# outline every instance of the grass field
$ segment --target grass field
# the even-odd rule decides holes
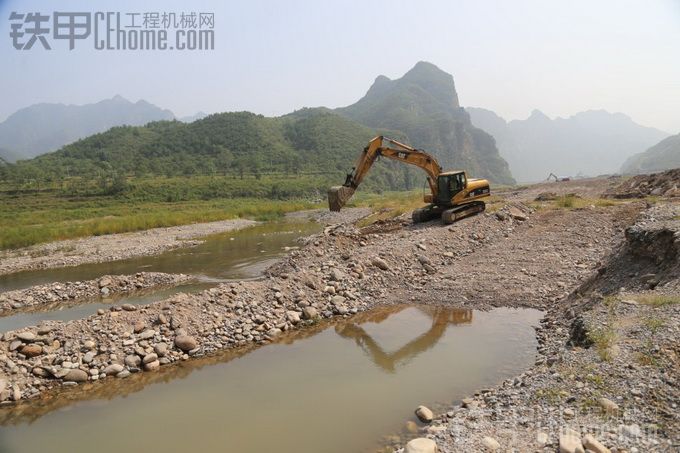
[[[269,200],[249,198],[240,198],[167,202],[135,202],[103,197],[96,197],[84,199],[60,198],[45,194],[14,197],[0,196],[0,249],[9,249],[62,239],[136,231],[153,228],[237,218],[250,218],[258,220],[267,220],[277,218],[288,212],[314,207],[318,205],[310,201],[284,200]]]
[[[326,207],[326,189],[331,185],[327,178],[310,175],[295,178],[266,176],[261,178],[205,177],[206,176],[129,179],[118,193],[106,195],[96,185],[74,179],[58,186],[35,188],[0,187],[0,250],[13,249],[57,240],[137,231],[158,227],[164,227],[237,218],[248,218],[258,220],[272,220],[292,211]],[[348,206],[370,207],[376,212],[362,223],[369,224],[381,219],[392,218],[424,205],[422,190],[385,192],[375,193],[375,186],[368,184],[352,198]]]

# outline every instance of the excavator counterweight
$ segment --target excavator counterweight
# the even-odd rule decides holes
[[[461,170],[444,172],[434,157],[423,150],[419,150],[380,135],[371,140],[361,153],[352,171],[347,175],[345,183],[341,186],[331,187],[328,192],[329,210],[334,211],[340,211],[354,193],[378,157],[382,156],[394,160],[417,166],[427,172],[427,180],[431,193],[425,197],[425,201],[430,204],[414,211],[412,217],[414,222],[422,222],[440,216],[445,223],[452,223],[464,217],[475,214],[484,210],[485,204],[481,199],[490,195],[489,182],[483,179],[472,179],[467,177],[467,173]]]

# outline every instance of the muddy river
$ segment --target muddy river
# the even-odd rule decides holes
[[[413,411],[420,403],[436,408],[520,373],[534,362],[536,343],[533,326],[539,322],[541,312],[524,309],[496,309],[486,312],[425,307],[399,306],[382,308],[334,323],[324,323],[283,337],[280,341],[257,349],[227,353],[113,381],[83,385],[60,398],[47,399],[0,410],[0,452],[141,451],[184,451],[308,453],[372,452],[386,445],[385,435],[404,434],[406,421],[416,421]]]

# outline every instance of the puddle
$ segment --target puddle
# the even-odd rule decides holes
[[[142,257],[103,263],[85,264],[77,266],[42,270],[26,271],[0,276],[0,292],[54,282],[83,281],[95,279],[106,274],[120,275],[148,271],[191,274],[199,276],[208,281],[222,281],[232,279],[244,279],[259,276],[265,268],[272,264],[288,248],[297,246],[297,239],[320,231],[322,227],[318,224],[310,222],[304,223],[272,222],[236,231],[224,233],[207,237],[205,242],[195,247],[182,248],[171,250],[159,255]]]
[[[82,386],[57,398],[47,398],[0,411],[0,452],[66,452],[88,448],[101,452],[140,451],[171,451],[311,453],[371,452],[384,445],[383,435],[401,432],[406,421],[415,419],[412,411],[421,403],[437,408],[437,403],[451,403],[481,388],[492,386],[529,368],[534,362],[536,342],[533,328],[542,316],[540,311],[525,309],[496,309],[486,312],[425,307],[384,307],[337,323],[323,323],[283,337],[280,342],[246,352],[229,352],[130,377]]]

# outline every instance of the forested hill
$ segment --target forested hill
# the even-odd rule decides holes
[[[76,176],[92,178],[109,177],[113,174],[131,176],[162,176],[227,174],[236,177],[270,174],[296,175],[301,174],[329,175],[340,183],[359,153],[371,138],[380,133],[325,109],[304,109],[284,116],[272,118],[247,112],[238,112],[215,114],[188,124],[177,121],[161,121],[138,127],[122,126],[80,140],[57,151],[26,161],[20,161],[10,169],[7,179],[22,180],[34,178],[44,181],[55,181]],[[416,174],[414,169],[391,162],[377,165],[370,177],[376,186],[386,189],[412,188]],[[404,138],[396,132],[397,138]]]

